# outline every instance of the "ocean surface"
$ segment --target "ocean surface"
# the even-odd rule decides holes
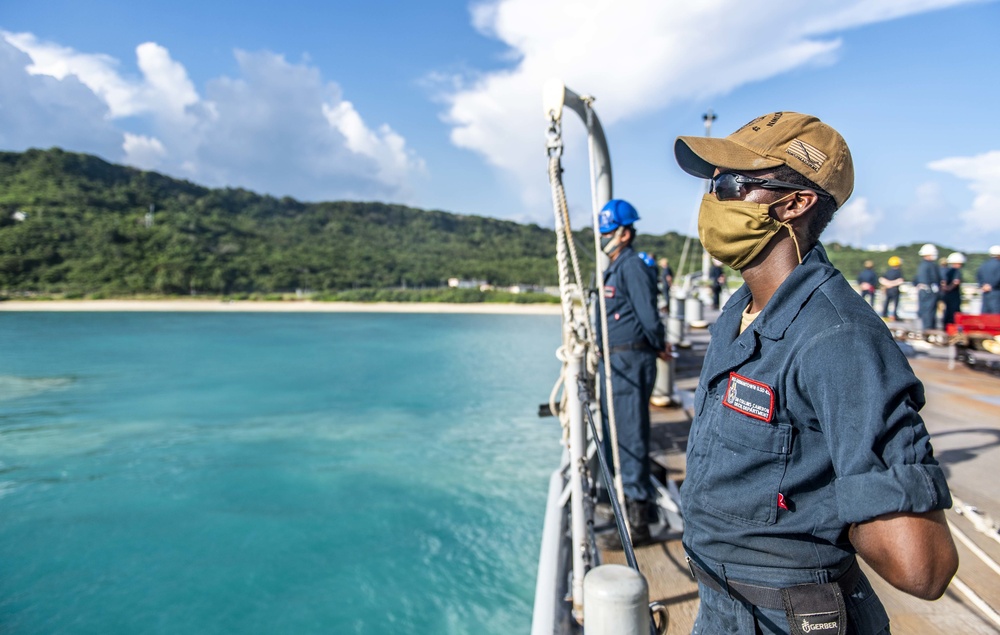
[[[548,477],[560,455],[558,421],[536,417],[558,374],[559,316],[356,314],[0,313],[0,634],[153,634],[527,634]]]

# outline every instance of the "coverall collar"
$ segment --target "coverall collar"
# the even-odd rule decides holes
[[[805,256],[803,260],[782,283],[765,307],[747,330],[753,330],[761,336],[773,340],[780,340],[803,306],[820,285],[837,273],[827,256],[825,248],[818,242]],[[730,299],[724,307],[724,312],[733,311],[739,315],[750,302],[751,292],[745,283]]]
[[[608,268],[604,271],[607,271],[617,267],[620,263],[624,259],[634,252],[634,250],[631,244],[621,247],[617,256],[614,260],[610,262]]]

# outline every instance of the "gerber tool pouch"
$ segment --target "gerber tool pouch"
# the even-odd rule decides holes
[[[782,589],[781,593],[786,615],[790,628],[791,635],[847,635],[847,619],[845,603],[840,586],[836,582],[823,584],[809,584],[794,586]]]

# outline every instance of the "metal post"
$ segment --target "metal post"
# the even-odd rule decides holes
[[[672,355],[669,363],[657,357],[656,364],[657,372],[650,403],[655,406],[661,407],[671,405],[673,398],[675,365]],[[669,317],[665,321],[661,316],[661,322],[663,322],[669,336]]]
[[[699,295],[704,304],[709,304],[711,295],[710,286],[709,273],[711,266],[711,257],[707,250],[703,247],[702,262],[702,278],[705,285],[701,287]],[[706,137],[711,137],[711,130],[712,124],[717,118],[716,114],[710,108],[703,116]],[[710,188],[710,182],[706,186],[706,193]]]
[[[585,405],[581,401],[578,390],[578,381],[582,366],[583,354],[582,348],[576,347],[567,357],[567,362],[565,387],[569,421],[569,444],[570,460],[569,473],[571,485],[571,526],[573,569],[572,594],[573,598],[573,614],[577,621],[582,621],[584,608],[584,578],[590,563],[584,502],[584,480],[587,459],[586,455],[587,445],[586,423],[583,412]]]
[[[667,338],[670,343],[675,346],[682,345],[685,340],[685,324],[684,319],[686,296],[684,292],[678,291],[676,292],[672,291],[672,296],[670,299],[670,313],[667,323]]]
[[[646,581],[640,573],[623,565],[609,564],[594,568],[587,574],[584,589],[586,610],[585,635],[649,635],[650,631],[649,619],[648,588]]]
[[[563,487],[563,471],[561,466],[550,477],[549,489],[541,542],[534,603],[531,635],[552,635],[554,627],[557,622],[557,608],[564,600],[565,591],[559,592],[561,585],[565,583],[564,569],[560,565],[560,542],[565,531],[563,521],[563,506],[559,504]]]
[[[704,305],[695,295],[687,298],[684,306],[685,310],[684,314],[685,320],[690,326],[694,327],[698,324],[704,322]]]

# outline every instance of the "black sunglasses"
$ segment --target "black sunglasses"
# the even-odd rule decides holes
[[[772,179],[750,177],[733,173],[722,173],[711,179],[711,187],[710,192],[715,193],[719,200],[727,200],[742,199],[745,195],[745,185],[751,185],[767,189],[788,189],[801,191],[808,189],[815,192],[821,196],[830,196],[826,192],[805,187],[801,185]]]

